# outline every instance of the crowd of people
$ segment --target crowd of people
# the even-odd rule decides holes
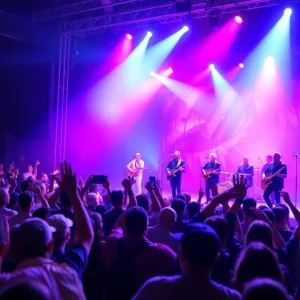
[[[204,191],[199,191],[199,199],[191,199],[190,194],[179,194],[171,199],[163,198],[158,181],[156,187],[146,183],[147,194],[134,195],[130,179],[122,180],[122,190],[113,190],[108,179],[101,187],[93,185],[92,176],[85,182],[75,174],[70,163],[62,162],[60,168],[50,175],[38,172],[39,161],[33,166],[29,166],[27,171],[20,175],[18,168],[11,164],[6,168],[0,164],[0,299],[108,299],[158,300],[163,299],[243,299],[248,300],[273,299],[300,299],[298,275],[298,252],[300,233],[299,227],[292,228],[289,218],[290,210],[299,226],[300,213],[292,203],[287,192],[280,192],[284,202],[271,208],[264,205],[258,206],[255,200],[246,196],[246,179],[242,177],[233,177],[234,188],[214,197],[205,207],[201,202]]]

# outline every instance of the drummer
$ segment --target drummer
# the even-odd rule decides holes
[[[246,177],[247,181],[246,182],[246,186],[247,188],[251,188],[253,185],[254,168],[253,166],[249,164],[249,158],[246,156],[244,156],[243,159],[243,164],[240,165],[237,171],[238,175],[242,176],[242,175]]]

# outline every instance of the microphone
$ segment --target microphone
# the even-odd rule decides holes
[[[170,156],[175,156],[175,154],[171,154]]]
[[[258,158],[263,164],[262,158],[261,160],[260,156],[258,156]]]
[[[297,157],[298,155],[298,153],[294,152],[293,155],[293,157]]]

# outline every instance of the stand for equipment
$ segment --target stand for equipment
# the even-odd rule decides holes
[[[297,157],[298,159],[298,155],[297,153],[293,153],[293,157],[295,157],[295,172],[296,170],[295,178],[295,207],[297,207],[297,198],[298,182],[298,162]]]

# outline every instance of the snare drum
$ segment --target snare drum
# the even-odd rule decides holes
[[[233,184],[229,181],[222,181],[224,182],[220,182],[217,186],[218,192],[220,194],[228,190],[233,187]]]

